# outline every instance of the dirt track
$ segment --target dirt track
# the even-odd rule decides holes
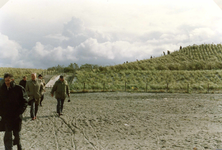
[[[56,76],[52,76],[50,80],[48,82],[46,81],[47,84],[44,86],[47,88],[52,88],[55,82],[59,79],[59,75],[54,75]],[[47,79],[47,77],[43,77],[46,79]]]
[[[195,147],[199,150],[204,149],[211,149],[222,148],[222,143],[221,139],[222,135],[222,106],[221,95],[191,94],[146,94],[136,93],[132,94],[128,93],[104,93],[72,94],[70,104],[66,100],[64,108],[64,115],[59,118],[55,112],[56,108],[56,99],[49,96],[49,88],[45,95],[44,106],[40,107],[37,120],[31,121],[29,114],[30,109],[29,106],[24,114],[23,127],[21,132],[22,144],[26,150],[68,150],[109,149],[142,149],[146,150],[149,149],[156,150],[161,149],[190,150]],[[0,149],[3,149],[3,140],[0,141]],[[3,138],[3,133],[0,133],[1,139]]]

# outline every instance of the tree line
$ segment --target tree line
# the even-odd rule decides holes
[[[60,65],[48,68],[47,71],[54,71],[58,72],[71,73],[75,73],[77,71],[90,71],[97,70],[102,66],[91,64],[86,64],[88,63],[79,66],[77,63],[70,63],[68,66]]]

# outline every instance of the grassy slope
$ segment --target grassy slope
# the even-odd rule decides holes
[[[37,69],[29,68],[30,69],[26,68],[12,68],[4,67],[0,67],[0,78],[3,78],[5,72],[6,74],[6,72],[9,73],[13,74],[14,78],[17,84],[21,79],[22,81],[22,77],[24,76],[27,76],[28,81],[31,77],[31,73],[35,73],[40,74],[45,70],[41,69]]]
[[[195,45],[186,47],[180,50],[167,55],[155,58],[126,63],[113,66],[102,67],[98,70],[90,71],[77,71],[76,77],[77,81],[75,84],[71,85],[71,89],[83,89],[85,84],[85,89],[123,89],[125,86],[125,81],[127,84],[127,88],[130,89],[134,87],[144,90],[146,88],[146,84],[148,84],[147,88],[151,90],[161,89],[166,88],[166,84],[169,83],[169,88],[174,90],[181,89],[185,89],[189,83],[192,89],[206,89],[208,86],[212,89],[222,89],[222,71],[219,69],[222,69],[222,44],[215,45],[211,44],[203,44],[201,45]],[[33,69],[11,68],[0,68],[0,75],[3,76],[5,72],[8,72],[14,74],[16,81],[21,79],[25,74],[29,79],[31,72],[42,73],[43,69]]]
[[[205,44],[201,45],[195,45],[186,47],[178,51],[173,52],[169,55],[167,55],[155,58],[142,60],[139,61],[122,64],[106,67],[106,70],[112,70],[116,71],[123,70],[205,70],[218,69],[222,69],[222,62],[221,64],[222,56],[222,45],[220,44],[216,45],[212,44]]]
[[[83,83],[86,83],[85,88],[90,89],[94,88],[103,89],[105,82],[105,89],[119,89],[125,87],[125,82],[127,82],[127,88],[129,89],[133,86],[144,90],[146,87],[146,83],[148,84],[147,89],[161,89],[166,88],[166,84],[169,83],[169,88],[175,90],[182,89],[186,89],[188,83],[192,89],[206,89],[209,83],[209,88],[214,89],[222,89],[222,71],[219,70],[222,69],[222,45],[219,44],[217,45],[210,44],[206,45],[202,45],[195,45],[186,47],[180,50],[167,55],[155,58],[142,60],[134,62],[126,63],[113,66],[109,66],[100,68],[100,71],[89,72],[83,71],[77,71],[76,78],[77,76],[78,80],[72,87],[74,89],[83,89]]]

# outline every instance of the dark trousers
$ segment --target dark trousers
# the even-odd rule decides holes
[[[64,99],[57,99],[57,113],[60,113],[58,114],[62,113],[63,109]]]
[[[37,101],[36,103],[35,100],[32,100],[31,103],[30,115],[32,119],[33,118],[36,117],[38,110],[39,103],[38,105]]]
[[[40,102],[40,105],[42,105],[42,102],[44,98],[44,94],[42,94]]]
[[[16,126],[21,126],[22,121],[16,121],[16,122],[8,124],[6,122],[5,127],[5,131],[4,140],[5,150],[12,150],[13,146],[13,142],[15,146],[16,145],[17,145],[17,149],[19,150],[23,150],[22,149],[20,141],[20,130],[16,130],[15,127],[15,126],[18,127]],[[13,140],[12,135],[14,135],[14,143]]]

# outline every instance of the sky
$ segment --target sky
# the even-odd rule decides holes
[[[62,0],[2,0],[0,3],[0,67],[33,68],[39,68],[46,69],[53,66],[62,65],[67,66],[71,63],[76,63],[80,65],[88,63],[105,66],[121,64],[127,61],[131,62],[138,60],[148,59],[151,57],[158,57],[168,50],[172,52],[177,51],[181,45],[184,47],[195,44],[220,44],[222,41],[222,0],[216,0],[145,0]]]

